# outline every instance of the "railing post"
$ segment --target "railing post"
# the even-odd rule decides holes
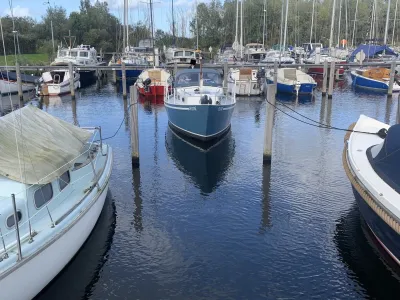
[[[138,126],[138,93],[136,83],[130,87],[130,101],[129,106],[130,118],[129,116],[130,124],[130,136],[131,150],[132,164],[132,168],[136,168],[139,167],[139,149]]]
[[[3,248],[4,252],[4,254],[3,258],[0,258],[0,261],[4,260],[2,259],[6,259],[8,258],[8,254],[6,248],[3,235],[0,227],[0,232],[2,243]]]
[[[328,99],[331,99],[332,97],[333,92],[333,88],[335,77],[334,79],[335,65],[335,61],[331,61],[330,69],[329,80],[328,95]]]
[[[17,211],[15,198],[15,194],[11,194],[13,206],[14,220],[15,224],[16,238],[18,254],[18,258],[17,261],[23,260],[22,259],[22,255],[20,239],[18,219],[17,216]]]
[[[174,74],[173,72],[174,77],[175,77],[177,73],[177,68],[178,70],[177,66],[177,62],[175,60],[174,65]]]
[[[228,63],[226,60],[224,63],[224,81],[223,85],[225,89],[227,88],[227,84],[228,70]]]
[[[273,134],[274,116],[275,107],[276,99],[276,84],[269,84],[267,88],[267,93],[266,116],[265,124],[264,139],[263,163],[264,164],[270,164],[272,157],[272,138]]]
[[[22,84],[22,80],[21,75],[20,66],[19,62],[16,62],[16,66],[17,80],[18,92],[19,100],[22,101],[23,101],[23,97]]]
[[[274,61],[274,84],[277,85],[278,69],[278,62],[276,61]],[[276,93],[276,90],[275,91]]]
[[[125,62],[122,61],[121,64],[122,80],[123,97],[125,99],[127,98],[127,94],[126,77],[126,69]]]
[[[75,85],[74,87],[75,81],[75,75],[74,75],[72,62],[69,62],[68,64],[69,68],[70,82],[70,88],[71,98],[74,99],[75,99]]]
[[[394,61],[391,62],[390,77],[388,89],[388,96],[392,96],[394,81],[395,72],[396,66],[396,62]]]
[[[327,86],[328,70],[328,61],[326,60],[324,60],[323,67],[323,77],[322,92],[322,96],[325,96],[327,91]]]

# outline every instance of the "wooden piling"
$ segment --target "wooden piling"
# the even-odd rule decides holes
[[[335,61],[331,61],[330,68],[329,80],[328,93],[328,99],[330,99],[332,98],[334,82],[335,78],[334,79],[335,65]]]
[[[228,72],[228,64],[226,60],[224,63],[224,70],[223,68],[224,76],[224,80],[223,84],[224,88],[227,88],[227,84]]]
[[[136,84],[135,84],[130,87],[130,96],[129,111],[130,115],[129,118],[130,134],[131,152],[132,164],[132,168],[136,168],[139,167],[139,148],[138,125],[138,92]]]
[[[273,134],[274,116],[276,97],[275,99],[276,91],[276,84],[268,84],[267,89],[267,94],[266,115],[265,125],[264,138],[263,163],[264,164],[270,164],[272,157],[272,138]]]
[[[74,75],[72,62],[69,62],[68,65],[69,69],[70,81],[70,88],[71,98],[74,99],[75,99],[75,87],[74,85],[75,81],[75,77]]]
[[[335,80],[338,81],[340,80],[340,68],[339,67],[335,69]]]
[[[127,97],[127,92],[126,73],[126,69],[125,62],[121,62],[122,78],[122,83],[123,95],[123,99],[126,99]]]
[[[394,81],[395,72],[396,66],[396,62],[394,61],[391,62],[390,77],[388,91],[388,96],[392,96]]]
[[[20,101],[23,101],[23,97],[22,84],[22,80],[21,75],[20,66],[19,62],[16,62],[16,67],[17,79],[18,95]]]
[[[278,69],[278,62],[276,61],[274,61],[274,84],[277,85]],[[276,94],[276,90],[275,88],[275,92]]]
[[[327,86],[328,70],[328,62],[326,59],[323,64],[323,77],[322,92],[322,96],[325,96],[327,92]]]

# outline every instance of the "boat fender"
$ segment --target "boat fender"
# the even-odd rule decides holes
[[[387,135],[388,132],[386,128],[384,128],[380,129],[377,133],[377,134],[381,139],[385,139]]]
[[[149,78],[147,78],[147,79],[143,81],[144,88],[145,92],[149,92],[150,90],[151,79]]]
[[[209,104],[208,96],[207,95],[203,95],[200,99],[200,104]]]

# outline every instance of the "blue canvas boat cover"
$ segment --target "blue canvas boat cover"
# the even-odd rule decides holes
[[[0,70],[0,79],[6,79],[10,80],[15,81],[17,80],[17,76],[16,72],[7,72],[4,70]],[[39,79],[41,77],[37,76],[29,75],[25,74],[21,74],[21,81],[25,83],[36,83]]]
[[[381,45],[365,44],[361,44],[354,50],[350,56],[349,60],[353,62],[355,58],[357,54],[357,53],[361,52],[361,49],[364,53],[366,58],[371,58],[377,55],[377,54],[381,54],[385,51],[386,56],[387,55],[391,55],[398,56],[398,54],[392,49],[386,45]]]
[[[397,124],[390,127],[388,131],[387,135],[379,152],[374,158],[371,149],[378,146],[378,145],[370,147],[367,151],[367,156],[371,165],[377,174],[390,186],[400,194],[400,170],[399,166],[400,162],[400,124]]]

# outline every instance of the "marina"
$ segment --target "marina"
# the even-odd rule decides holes
[[[232,117],[232,128],[227,136],[215,145],[201,146],[174,132],[169,128],[167,114],[164,105],[140,101],[138,106],[140,167],[131,169],[128,101],[123,99],[120,87],[105,78],[93,85],[77,91],[75,101],[70,96],[42,98],[32,101],[46,112],[72,123],[87,126],[97,120],[104,137],[115,136],[106,142],[114,149],[114,165],[104,209],[91,236],[68,266],[36,299],[101,298],[121,299],[128,295],[139,298],[156,298],[165,297],[175,299],[186,297],[197,299],[206,297],[229,298],[264,298],[295,297],[300,293],[306,297],[341,297],[344,293],[348,299],[389,296],[388,291],[398,290],[397,269],[365,228],[342,165],[342,154],[344,132],[314,127],[301,123],[278,111],[274,112],[273,153],[271,166],[262,164],[263,144],[266,103],[263,97],[236,97],[237,101]],[[314,120],[345,129],[358,118],[359,114],[364,114],[393,125],[399,119],[397,94],[390,98],[383,94],[362,91],[352,88],[350,76],[346,74],[345,80],[335,83],[333,99],[322,97],[318,87],[314,97],[304,101],[295,99],[277,100],[277,108],[279,102]],[[65,285],[73,278],[75,283],[73,287]],[[3,105],[9,102],[8,97],[2,96]],[[14,102],[18,103],[18,95],[12,95]],[[117,131],[122,120],[122,128]]]

